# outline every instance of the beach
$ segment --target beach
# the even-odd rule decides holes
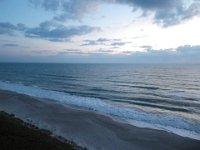
[[[200,22],[200,0],[20,0],[0,0],[0,126],[0,150],[67,150],[71,149],[96,150],[200,150],[200,43],[199,38],[200,32],[199,28]]]
[[[78,146],[74,143],[70,141],[68,141],[62,138],[54,136],[52,134],[49,130],[41,129],[29,123],[25,122],[11,114],[5,113],[7,112],[0,111],[0,149],[3,150],[54,150],[83,150],[85,149]]]
[[[159,130],[150,129],[144,128],[140,128],[127,124],[126,122],[118,121],[108,116],[103,115],[91,110],[87,110],[77,107],[59,103],[55,101],[45,99],[41,99],[11,92],[2,90],[0,93],[0,110],[14,115],[22,120],[35,125],[40,128],[50,130],[53,134],[57,136],[61,136],[66,139],[74,142],[80,146],[85,147],[90,150],[95,150],[99,149],[106,150],[124,150],[122,149],[131,150],[133,149],[138,150],[155,150],[153,149],[162,150],[187,150],[191,149],[196,150],[200,149],[200,141],[176,135],[175,134]]]

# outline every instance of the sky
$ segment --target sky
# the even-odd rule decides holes
[[[200,63],[200,0],[0,0],[0,62],[50,62],[73,63]]]

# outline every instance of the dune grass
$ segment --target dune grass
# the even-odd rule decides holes
[[[72,142],[61,140],[52,136],[51,132],[47,130],[38,129],[38,128],[30,124],[26,123],[21,120],[14,117],[14,115],[10,115],[6,113],[1,111],[0,114],[0,149],[3,150],[68,150],[83,149]]]

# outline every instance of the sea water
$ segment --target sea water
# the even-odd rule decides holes
[[[69,104],[92,110],[107,115],[120,119],[136,126],[163,130],[187,137],[198,139],[200,140],[200,65],[185,65],[181,64],[177,65],[156,64],[50,64],[12,63],[0,63],[0,89],[11,91],[41,98],[54,100],[63,104]]]

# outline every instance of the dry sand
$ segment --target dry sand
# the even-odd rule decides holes
[[[18,117],[25,121],[31,122],[41,128],[44,128],[52,131],[55,135],[59,135],[69,140],[72,140],[81,146],[86,147],[90,150],[200,150],[200,141],[182,137],[174,134],[163,131],[135,127],[131,125],[114,120],[107,116],[102,115],[95,112],[57,103],[55,101],[45,100],[35,98],[24,95],[6,91],[0,91],[0,110],[6,111],[6,112],[14,114]]]

